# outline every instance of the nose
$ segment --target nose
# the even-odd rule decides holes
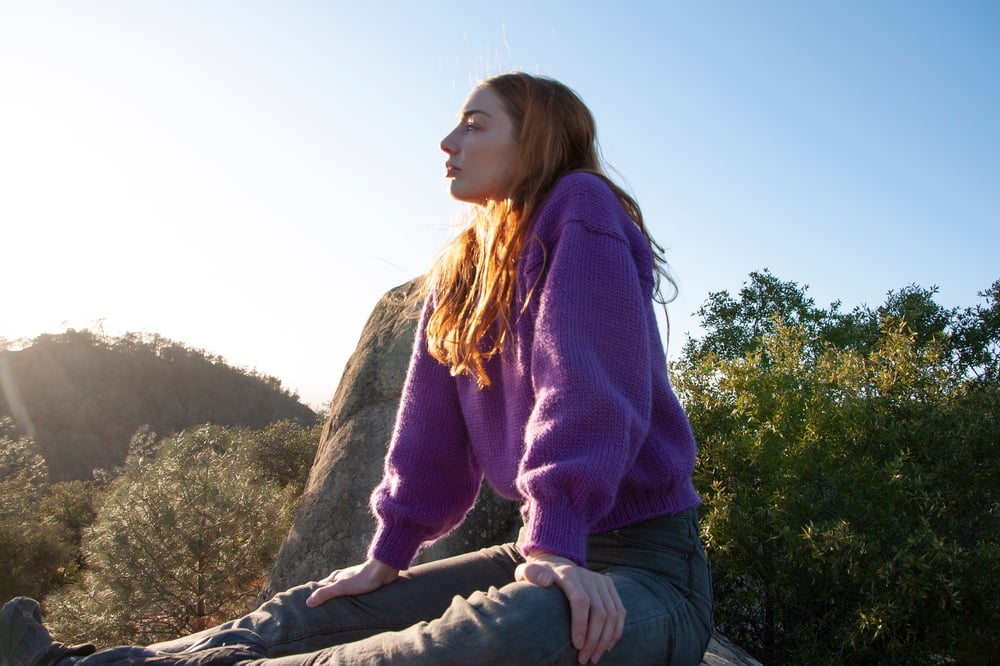
[[[455,139],[457,128],[442,139],[440,145],[441,150],[449,155],[452,155],[457,152],[458,148]]]

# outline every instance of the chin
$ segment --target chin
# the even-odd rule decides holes
[[[451,197],[456,200],[468,203],[478,203],[482,201],[482,198],[466,191],[459,187],[455,187],[454,183],[450,189]]]

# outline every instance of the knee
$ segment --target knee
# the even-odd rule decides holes
[[[504,586],[500,588],[492,587],[485,593],[476,593],[485,597],[492,604],[507,612],[518,611],[518,616],[529,617],[556,617],[563,614],[568,619],[570,609],[564,593],[557,586],[543,587],[527,582],[516,582]]]
[[[468,615],[483,642],[493,645],[514,645],[529,646],[536,658],[539,650],[551,654],[562,650],[571,643],[570,630],[570,608],[564,594],[556,587],[543,588],[530,583],[518,582],[500,588],[492,587],[484,592],[477,592],[466,599],[457,598],[441,620],[446,620],[449,613]]]

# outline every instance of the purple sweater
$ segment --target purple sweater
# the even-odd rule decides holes
[[[428,354],[424,330],[431,305],[424,305],[383,476],[370,501],[379,523],[368,555],[405,570],[421,545],[444,535],[460,523],[473,504],[484,476],[500,496],[519,501],[526,526],[525,552],[549,552],[585,565],[587,536],[697,506],[700,500],[692,484],[696,445],[686,416],[671,388],[653,306],[654,272],[649,244],[609,187],[594,174],[574,173],[561,178],[537,214],[518,269],[515,312],[519,312],[529,289],[535,286],[528,305],[514,323],[504,351],[485,365],[493,386],[480,390],[469,375],[452,377],[448,368]]]

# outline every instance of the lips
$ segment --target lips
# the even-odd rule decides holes
[[[449,163],[446,163],[446,177],[454,177],[457,173],[461,171],[459,168]]]

